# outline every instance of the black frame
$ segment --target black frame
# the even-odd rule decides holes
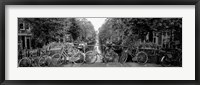
[[[161,85],[159,84],[165,85],[169,85],[167,84],[174,85],[193,85],[200,84],[199,73],[200,69],[200,65],[199,60],[200,62],[199,54],[200,52],[198,52],[200,47],[199,43],[200,39],[199,40],[200,26],[200,0],[122,0],[73,0],[3,0],[1,1],[0,2],[0,8],[1,12],[0,17],[0,63],[0,84],[3,85],[25,85],[30,84],[35,85],[56,85],[60,84],[62,85],[66,84],[71,85],[76,85],[80,84],[91,85],[96,84],[100,85],[102,84],[107,85],[111,84],[124,85],[124,84],[129,85],[133,84],[142,85],[140,84],[147,85]],[[195,80],[159,80],[161,81],[155,80],[129,80],[125,80],[121,81],[111,80],[108,81],[104,80],[92,80],[94,81],[84,80],[86,81],[80,80],[76,81],[70,80],[62,80],[54,81],[56,80],[51,81],[45,80],[26,80],[28,81],[23,80],[17,81],[19,80],[5,80],[5,32],[5,5],[195,5],[195,53]]]

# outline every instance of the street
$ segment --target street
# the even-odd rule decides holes
[[[20,67],[34,67],[41,66],[53,67],[57,66],[66,67],[161,67],[161,65],[156,63],[160,63],[164,66],[182,66],[182,18],[117,18],[89,18],[84,18],[18,18],[18,63]],[[69,62],[77,62],[75,64]],[[101,63],[103,62],[110,62],[108,63]],[[120,62],[126,62],[124,63],[118,63]]]
[[[129,62],[121,64],[122,63],[114,62],[116,63],[113,62],[111,63],[101,63],[87,64],[83,63],[85,64],[71,64],[63,65],[63,67],[161,67],[161,65],[150,63],[143,64],[139,64],[135,62]]]

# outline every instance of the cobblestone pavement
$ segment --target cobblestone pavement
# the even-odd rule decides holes
[[[120,63],[101,63],[87,64],[68,64],[62,66],[64,67],[161,67],[161,65],[149,63],[145,64],[140,64],[133,62],[130,62],[122,64]]]

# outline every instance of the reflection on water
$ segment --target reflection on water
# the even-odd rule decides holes
[[[101,54],[101,52],[99,48],[99,41],[98,34],[99,32],[97,30],[96,35],[97,35],[95,41],[96,39],[95,49],[98,54]],[[98,56],[97,61],[97,62],[101,62],[101,57],[103,56]]]
[[[98,36],[99,30],[98,30],[103,24],[104,23],[105,23],[106,18],[86,18],[87,20],[91,22],[94,27],[94,28],[96,32],[96,40],[95,38],[96,42],[95,47],[95,51],[99,53],[100,55],[101,53],[101,52],[99,48],[99,41]],[[97,61],[97,62],[101,62],[101,57],[103,56],[98,56]]]

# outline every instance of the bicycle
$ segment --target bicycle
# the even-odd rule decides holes
[[[37,55],[32,55],[34,54],[30,53],[31,52],[27,50],[23,51],[26,53],[22,56],[25,56],[23,58],[19,60],[18,65],[20,67],[33,67],[40,66],[38,64],[40,56],[39,58]]]
[[[92,64],[96,62],[97,60],[97,56],[99,55],[98,52],[93,51],[89,51],[85,53],[85,63],[89,63]]]
[[[176,51],[174,52],[165,52],[165,53],[162,57],[160,61],[162,66],[167,67],[173,66],[177,66],[181,67],[182,65],[182,53],[180,51]]]
[[[120,44],[119,48],[120,46],[122,50],[121,55],[120,57],[119,55],[119,60],[117,60],[121,63],[125,63],[127,60],[129,55],[130,56],[131,56],[133,62],[134,60],[134,56],[136,59],[137,63],[143,64],[147,63],[148,59],[148,55],[143,51],[139,51],[139,48],[132,48],[125,46],[121,46]],[[112,50],[113,48],[113,46],[111,46],[112,48],[111,47],[111,53],[115,51]],[[118,56],[116,53],[115,56]],[[108,51],[107,53],[109,53]]]
[[[67,45],[64,47],[62,47],[61,53],[57,53],[53,55],[52,54],[52,58],[55,60],[54,65],[55,65],[59,66],[64,64],[67,63],[75,63],[73,64],[79,63],[83,63],[84,61],[85,54],[73,46],[67,46]]]
[[[119,60],[119,55],[115,52],[113,47],[115,46],[111,45],[108,45],[110,46],[102,45],[106,47],[104,56],[103,57],[103,62],[107,63],[110,62],[118,62]]]
[[[31,59],[30,59],[27,57],[23,57],[23,58],[19,60],[18,65],[20,67],[31,67],[31,63],[32,63]]]

